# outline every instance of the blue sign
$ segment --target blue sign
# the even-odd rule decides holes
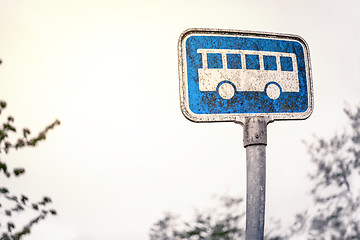
[[[236,121],[237,117],[261,116],[269,116],[275,119],[304,119],[311,115],[313,107],[312,83],[309,52],[306,42],[300,37],[293,35],[237,31],[228,31],[209,29],[191,29],[186,31],[180,36],[179,46],[180,93],[182,111],[187,118],[194,121]]]

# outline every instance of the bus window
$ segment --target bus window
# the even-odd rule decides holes
[[[216,69],[223,68],[222,59],[222,54],[220,53],[207,53],[207,58],[208,68],[211,69]]]
[[[249,69],[259,70],[260,69],[259,56],[257,55],[249,55],[247,53],[245,58],[246,60],[246,68]]]
[[[276,71],[277,69],[276,56],[263,55],[265,56],[263,56],[264,64],[264,70],[274,70]]]
[[[291,57],[285,57],[281,56],[280,58],[281,68],[282,71],[293,71],[293,65]]]
[[[241,60],[241,55],[239,54],[228,54],[226,55],[227,59],[227,68],[230,69],[242,69]]]

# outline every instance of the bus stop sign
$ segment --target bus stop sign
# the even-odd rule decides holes
[[[311,115],[313,108],[313,94],[309,51],[307,43],[300,37],[295,35],[229,30],[207,29],[189,29],[182,33],[179,39],[178,46],[180,85],[180,98],[182,112],[188,119],[197,122],[232,121],[242,121],[247,117],[261,116],[270,118],[274,120],[295,119],[305,119]]]

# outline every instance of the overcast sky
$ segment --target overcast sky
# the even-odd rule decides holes
[[[342,110],[346,102],[354,105],[360,103],[360,0],[289,1],[272,0],[268,1],[154,0],[111,1],[103,0],[0,0],[0,58],[3,62],[0,66],[0,98],[9,103],[5,115],[14,115],[17,128],[28,127],[35,133],[57,118],[63,123],[48,135],[48,139],[36,148],[14,152],[7,157],[12,166],[25,166],[27,173],[21,178],[7,182],[2,175],[0,181],[16,192],[24,193],[36,200],[46,194],[51,197],[58,216],[49,218],[34,228],[29,240],[80,240],[115,239],[138,240],[147,239],[149,228],[166,210],[190,217],[193,209],[209,206],[212,194],[230,194],[234,196],[245,196],[245,150],[242,144],[242,126],[232,123],[193,123],[184,118],[180,110],[177,41],[183,30],[196,27],[247,30],[294,34],[302,36],[309,44],[313,75],[315,106],[312,116],[304,121],[281,121],[268,125],[266,217],[288,219],[297,211],[304,209],[310,205],[308,173],[312,168],[302,140],[311,141],[313,135],[330,136],[347,124]]]

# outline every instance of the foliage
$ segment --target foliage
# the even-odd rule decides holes
[[[243,200],[241,198],[221,197],[220,199],[220,206],[216,208],[207,210],[202,212],[196,211],[195,215],[193,220],[179,224],[177,221],[177,217],[169,213],[165,214],[164,218],[156,222],[150,230],[150,240],[180,240],[184,239],[189,240],[200,240],[204,239],[209,240],[231,240],[238,239],[244,235],[244,231],[241,227],[241,222],[244,218],[244,211],[240,209]]]
[[[310,158],[316,170],[309,175],[313,185],[310,193],[313,198],[314,202],[313,206],[303,212],[296,214],[293,223],[290,224],[285,231],[280,230],[282,225],[280,221],[275,225],[267,229],[266,239],[271,240],[286,240],[291,239],[295,236],[310,240],[360,240],[360,105],[355,110],[351,110],[348,106],[344,111],[350,122],[349,126],[341,134],[337,134],[329,139],[319,138],[315,137],[314,142],[306,144]],[[185,228],[179,230],[179,224],[174,220],[178,219],[168,212],[165,217],[154,224],[150,232],[150,240],[156,240],[204,239],[211,240],[230,239],[234,240],[243,239],[244,232],[241,227],[239,219],[243,218],[244,214],[237,211],[230,212],[226,219],[235,219],[229,222],[217,217],[215,212],[209,211],[198,215],[190,222],[185,222]],[[217,235],[213,234],[215,231]]]
[[[11,194],[9,189],[3,186],[0,186],[0,216],[5,216],[0,218],[0,240],[21,240],[25,235],[30,233],[32,226],[49,215],[56,215],[56,211],[53,209],[49,209],[48,204],[51,204],[51,198],[44,196],[41,201],[34,202],[30,202],[29,198],[26,195],[22,194],[18,196]],[[17,134],[17,130],[14,124],[14,118],[10,115],[0,127],[0,156],[6,155],[12,150],[18,150],[27,147],[34,147],[38,145],[38,143],[45,140],[48,132],[58,125],[60,125],[60,121],[56,120],[39,133],[34,137],[30,137],[31,131],[25,127],[22,131],[22,136],[13,142],[9,140],[13,134]],[[8,164],[0,157],[0,175],[4,176],[7,178],[22,176],[25,172],[24,168],[20,167],[9,169]],[[30,211],[32,211],[36,213],[34,218],[29,221],[26,225],[19,229],[17,228],[15,224],[11,219],[17,215]],[[7,105],[6,102],[0,100],[0,115]],[[9,220],[4,222],[4,219]]]
[[[308,239],[324,239],[341,240],[360,239],[360,187],[359,183],[360,177],[360,106],[353,110],[348,107],[344,110],[350,121],[350,125],[348,130],[336,135],[328,140],[322,138],[318,138],[315,144],[308,144],[309,154],[313,163],[316,165],[316,172],[310,175],[310,177],[314,184],[311,193],[313,196],[315,204],[315,213],[310,213],[308,224]]]

